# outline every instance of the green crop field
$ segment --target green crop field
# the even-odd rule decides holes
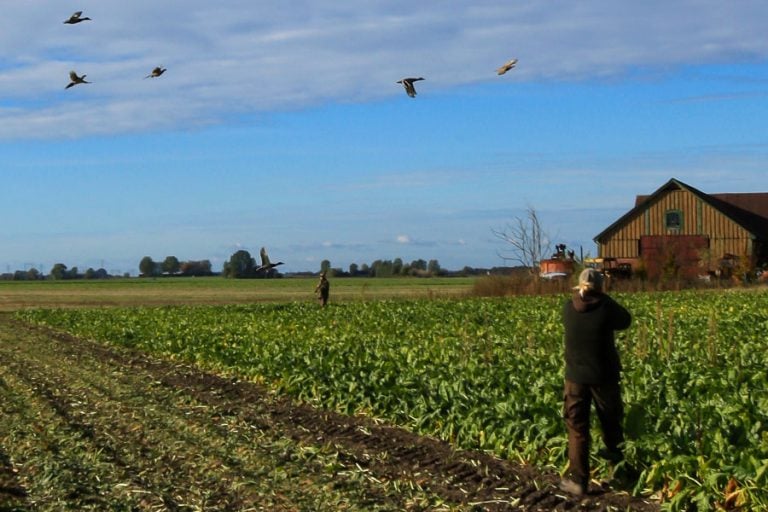
[[[16,316],[102,342],[132,347],[265,384],[276,391],[328,409],[383,418],[412,430],[446,439],[461,447],[488,450],[502,457],[564,469],[566,462],[566,440],[560,412],[562,380],[562,327],[558,318],[564,296],[481,299],[462,296],[472,284],[423,280],[424,289],[397,290],[397,281],[381,280],[394,288],[368,286],[377,280],[356,281],[344,292],[339,278],[331,290],[348,299],[390,297],[383,300],[342,300],[323,310],[311,301],[311,282],[305,280],[302,285],[243,282],[222,294],[251,293],[259,286],[276,286],[287,300],[229,305],[223,297],[213,305],[194,305],[194,300],[180,299],[161,307],[71,308],[22,310]],[[722,509],[765,510],[768,506],[768,293],[764,290],[616,294],[635,316],[632,327],[617,338],[624,368],[628,462],[643,471],[633,492],[659,497],[667,509],[682,510],[698,504],[700,510]],[[595,458],[596,477],[608,470]],[[189,283],[189,297],[193,297],[194,283]],[[0,287],[3,298],[11,287]]]
[[[60,281],[0,281],[0,311],[10,311],[25,307],[140,306],[160,305],[231,304],[254,302],[298,302],[314,300],[314,288],[318,279],[307,277],[272,279],[227,279],[219,277],[199,278],[167,278],[149,279],[131,278],[127,279]],[[370,300],[392,298],[440,298],[461,296],[471,290],[475,278],[354,278],[332,279],[331,301]]]

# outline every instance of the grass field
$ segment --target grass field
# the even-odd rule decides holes
[[[455,320],[446,325],[468,335],[460,312],[451,308],[475,292],[473,278],[332,279],[331,308],[323,309],[313,302],[316,279],[241,280],[199,279],[120,279],[104,281],[0,282],[0,511],[192,510],[349,511],[478,511],[575,509],[577,501],[557,492],[557,473],[475,451],[458,450],[453,444],[386,423],[374,416],[342,414],[293,402],[290,397],[227,371],[225,376],[205,372],[176,356],[164,357],[116,346],[117,339],[101,344],[89,336],[75,337],[22,320],[29,315],[97,315],[90,325],[113,325],[124,314],[188,312],[185,321],[168,320],[177,327],[209,310],[222,329],[228,325],[232,312],[240,311],[277,322],[276,331],[302,339],[291,321],[297,312],[316,335],[319,346],[333,346],[368,338],[364,326],[419,325],[424,312],[438,322],[451,315]],[[601,493],[578,502],[580,511],[614,510],[656,511],[656,505],[623,493]],[[341,341],[323,334],[323,324],[342,335]],[[426,311],[420,307],[440,304],[450,310]],[[269,333],[257,322],[252,326],[267,337]],[[150,316],[149,321],[161,327],[164,323]],[[220,335],[209,338],[215,348]]]
[[[11,311],[28,307],[78,307],[224,304],[237,304],[259,302],[298,302],[315,300],[314,290],[317,280],[313,278],[295,278],[242,280],[210,277],[202,278],[145,279],[141,278],[114,279],[103,281],[42,281],[36,282],[14,281],[0,282],[0,311]],[[331,279],[331,302],[340,301],[403,298],[411,299],[424,298],[446,298],[457,297],[467,294],[472,288],[475,278],[349,278]]]
[[[91,339],[100,345],[142,350],[160,359],[194,365],[232,378],[267,386],[271,395],[288,396],[328,411],[382,419],[462,448],[494,453],[503,460],[522,460],[540,467],[564,469],[566,445],[558,405],[562,382],[562,328],[558,316],[564,295],[480,299],[473,279],[335,279],[332,283],[332,308],[322,309],[312,302],[315,278],[241,281],[213,278],[0,284],[0,308],[15,310],[29,306],[47,308],[0,315],[8,319],[4,366],[10,369],[2,380],[20,385],[7,387],[7,401],[26,394],[39,398],[42,415],[48,406],[72,419],[67,408],[50,400],[68,388],[90,392],[105,387],[68,383],[86,370],[75,367],[83,348],[76,348],[71,364],[73,375],[61,375],[39,393],[39,384],[68,343]],[[664,510],[736,510],[765,510],[768,505],[768,389],[765,376],[768,291],[762,287],[749,289],[614,294],[633,314],[633,326],[618,337],[624,370],[628,462],[641,471],[641,477],[630,489],[662,501]],[[36,322],[77,336],[63,345],[46,334],[54,355],[43,357],[36,351],[45,344],[15,338],[20,325],[27,325],[32,338]],[[27,456],[19,450],[28,444],[2,441],[12,461]],[[20,407],[7,412],[20,426],[29,424]],[[595,478],[602,478],[611,472],[604,462],[596,461]],[[118,367],[96,368],[94,376],[123,371]],[[89,417],[85,434],[102,427]],[[30,434],[21,427],[1,440]],[[99,403],[100,398],[86,397],[72,403]],[[32,477],[21,483],[28,490],[37,484]],[[104,446],[89,446],[87,453],[102,453]],[[33,361],[39,361],[39,372],[28,374]],[[151,392],[130,387],[138,398]],[[326,474],[313,479],[322,487]],[[139,482],[155,491],[154,482]],[[80,419],[71,428],[83,430]],[[198,479],[191,467],[189,479]],[[119,426],[132,432],[132,424]],[[112,451],[128,449],[117,444]]]

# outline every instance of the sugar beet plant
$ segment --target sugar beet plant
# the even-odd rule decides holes
[[[563,296],[504,299],[469,299],[446,301],[391,301],[346,303],[323,309],[307,303],[240,306],[80,310],[28,310],[19,316],[106,343],[122,344],[260,382],[300,400],[342,412],[374,415],[425,434],[438,436],[464,448],[490,450],[502,457],[565,468],[566,440],[561,418],[562,359],[562,328],[559,318]],[[634,492],[658,495],[672,511],[698,505],[702,510],[716,508],[768,509],[768,292],[677,293],[618,295],[634,315],[633,327],[618,337],[624,370],[628,462],[643,470]],[[594,459],[597,474],[608,471],[598,459]]]

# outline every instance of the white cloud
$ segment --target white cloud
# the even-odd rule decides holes
[[[301,108],[336,101],[368,101],[403,93],[393,82],[404,74],[417,73],[428,78],[432,91],[474,82],[498,80],[492,70],[507,58],[518,57],[521,62],[507,81],[566,80],[597,76],[619,77],[630,69],[765,59],[768,55],[768,40],[764,36],[764,21],[768,16],[768,4],[759,0],[728,3],[705,1],[621,3],[606,1],[571,2],[559,1],[515,6],[505,2],[469,0],[453,2],[448,10],[443,2],[425,0],[417,4],[388,1],[338,4],[311,0],[286,5],[263,1],[203,2],[199,0],[170,0],[160,4],[143,0],[128,2],[84,0],[79,7],[94,20],[72,26],[61,23],[71,13],[52,0],[19,4],[12,15],[0,19],[0,127],[0,138],[36,137],[43,138],[122,133],[161,128],[183,128],[221,122],[230,116],[264,111]],[[64,91],[69,69],[88,74],[93,84]],[[141,80],[157,64],[168,68],[167,74],[155,80]]]
[[[401,234],[396,237],[397,242],[401,244],[410,244],[411,240],[409,236],[407,235]]]

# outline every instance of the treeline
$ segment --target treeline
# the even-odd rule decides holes
[[[422,259],[415,260],[410,263],[404,263],[400,257],[393,260],[377,260],[370,264],[359,265],[355,263],[350,265],[348,271],[338,268],[333,268],[329,260],[322,260],[319,271],[334,277],[376,277],[415,276],[424,277],[442,275],[446,274],[435,259],[427,261]],[[278,278],[284,276],[275,268],[265,271],[260,269],[256,261],[247,250],[237,250],[223,266],[222,275],[228,278]],[[314,274],[312,271],[303,274]]]
[[[159,262],[154,261],[150,256],[144,256],[139,264],[140,277],[155,277],[163,275],[176,276],[207,276],[214,275],[210,260],[198,260],[180,261],[176,256],[167,256],[163,261]]]
[[[36,268],[32,268],[27,270],[17,270],[13,272],[7,272],[0,275],[0,280],[9,281],[11,280],[16,281],[32,281],[44,279],[44,274]]]
[[[439,262],[435,259],[427,261],[422,259],[415,260],[410,263],[405,263],[400,257],[393,260],[377,260],[369,264],[359,265],[355,263],[351,264],[347,271],[340,268],[333,268],[329,260],[322,260],[319,271],[334,277],[379,277],[412,276],[425,277],[442,275],[446,273],[440,266]],[[247,250],[237,250],[223,266],[222,275],[228,278],[278,278],[284,276],[276,269],[260,270],[256,261]],[[312,271],[302,274],[314,274]]]
[[[335,277],[343,277],[347,276],[354,277],[358,276],[379,277],[411,276],[420,277],[439,276],[447,273],[440,265],[437,259],[433,259],[428,261],[421,259],[414,260],[409,263],[405,263],[400,257],[393,260],[376,260],[370,264],[360,264],[352,263],[347,272],[340,268],[333,268],[329,260],[324,260],[321,263],[321,272],[326,272]]]
[[[84,279],[88,280],[97,279],[107,279],[115,276],[110,275],[105,269],[101,268],[97,269],[89,268],[81,273],[77,267],[68,268],[64,263],[56,263],[47,276],[35,267],[28,270],[18,270],[14,272],[10,272],[0,275],[0,280],[31,281],[48,279],[57,280],[69,280]],[[123,277],[129,276],[125,273]]]
[[[159,262],[149,256],[143,257],[139,263],[140,277],[205,276],[221,275],[228,278],[279,278],[284,276],[275,268],[264,272],[247,250],[237,250],[224,265],[220,273],[214,271],[210,260],[192,260],[182,261],[174,256],[168,256]],[[407,263],[400,258],[390,259],[378,259],[369,264],[352,263],[346,270],[338,267],[334,268],[329,260],[322,260],[318,272],[298,272],[290,275],[315,275],[319,272],[324,272],[333,277],[387,277],[408,276],[421,277],[444,276],[464,276],[507,273],[510,269],[503,267],[495,267],[491,269],[466,267],[452,271],[443,269],[436,259],[427,260],[417,259]],[[35,268],[0,274],[0,280],[43,280],[106,279],[119,276],[111,275],[103,268],[96,269],[90,268],[81,273],[77,267],[68,268],[64,263],[56,263],[48,275]],[[120,277],[130,277],[130,273],[126,272]]]
[[[340,268],[333,268],[328,260],[324,260],[321,264],[321,272],[325,272],[334,277],[392,277],[403,276],[424,277],[445,276],[454,277],[458,276],[495,275],[505,275],[513,273],[516,269],[511,267],[478,268],[466,266],[459,270],[450,270],[442,268],[437,259],[426,261],[422,259],[415,260],[410,263],[405,263],[400,257],[393,260],[376,260],[370,264],[351,264],[346,271]]]

